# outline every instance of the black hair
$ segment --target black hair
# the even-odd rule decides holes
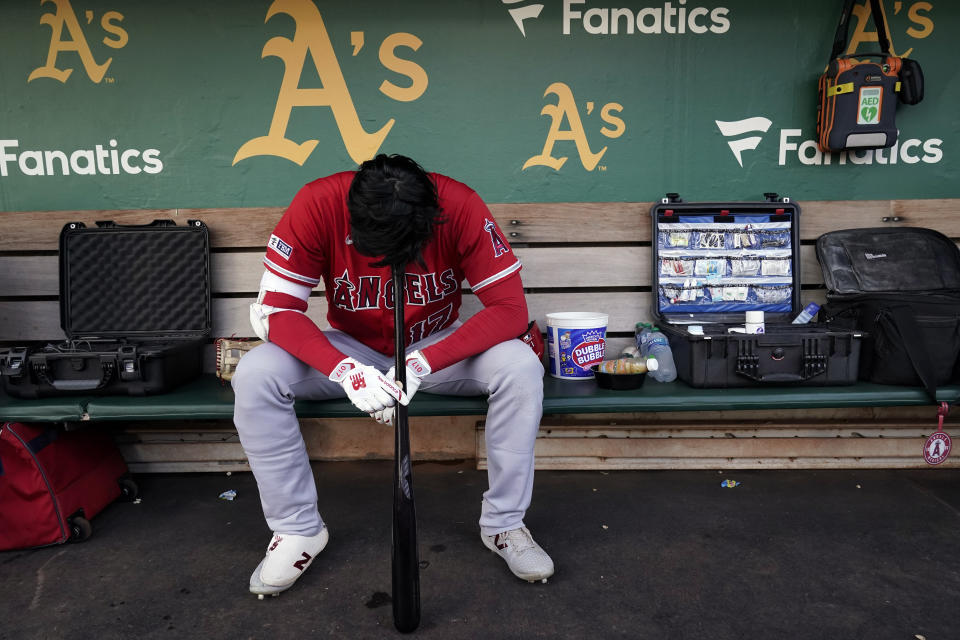
[[[350,214],[352,244],[361,255],[383,258],[372,266],[404,266],[415,262],[425,267],[421,251],[433,235],[435,225],[443,223],[435,184],[419,164],[406,156],[381,154],[361,164],[349,188],[347,203]]]

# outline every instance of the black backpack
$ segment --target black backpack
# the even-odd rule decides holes
[[[936,402],[936,387],[955,380],[960,349],[960,251],[950,239],[937,231],[923,228],[900,227],[856,229],[829,232],[819,237],[816,244],[816,253],[827,287],[826,302],[819,319],[839,328],[857,329],[866,332],[860,358],[859,379],[880,383],[923,387]]]

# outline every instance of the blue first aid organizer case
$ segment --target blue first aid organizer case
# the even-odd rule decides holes
[[[841,385],[856,382],[861,335],[851,331],[833,331],[821,324],[791,324],[801,309],[799,206],[791,200],[769,192],[762,201],[685,202],[676,194],[669,194],[652,206],[653,312],[657,324],[670,341],[680,379],[696,387],[730,387],[764,385]],[[763,333],[747,333],[746,313],[763,311]]]
[[[4,391],[11,396],[29,398],[68,395],[147,395],[165,392],[201,375],[203,351],[212,331],[211,284],[208,228],[200,221],[190,221],[181,226],[170,220],[156,220],[146,225],[121,225],[107,221],[90,228],[79,222],[69,223],[61,230],[59,252],[60,320],[66,339],[61,342],[27,344],[9,348],[0,354],[0,370]]]

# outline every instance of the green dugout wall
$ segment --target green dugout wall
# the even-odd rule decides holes
[[[284,206],[304,182],[354,165],[377,152],[408,154],[426,167],[464,180],[490,202],[567,201],[649,201],[676,190],[689,199],[751,199],[774,190],[800,201],[957,197],[960,86],[956,69],[960,4],[941,0],[884,2],[896,52],[920,60],[926,75],[926,98],[920,105],[898,107],[899,144],[890,151],[821,155],[813,144],[817,77],[826,63],[842,0],[771,2],[760,0],[454,0],[339,2],[320,0],[12,0],[0,6],[0,211]],[[876,35],[863,0],[858,2],[852,26],[850,52],[875,51]]]

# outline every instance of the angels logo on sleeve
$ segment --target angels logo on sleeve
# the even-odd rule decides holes
[[[484,229],[489,233],[491,242],[493,246],[494,256],[496,258],[510,251],[510,250],[506,243],[500,235],[500,233],[493,221],[485,219]]]

